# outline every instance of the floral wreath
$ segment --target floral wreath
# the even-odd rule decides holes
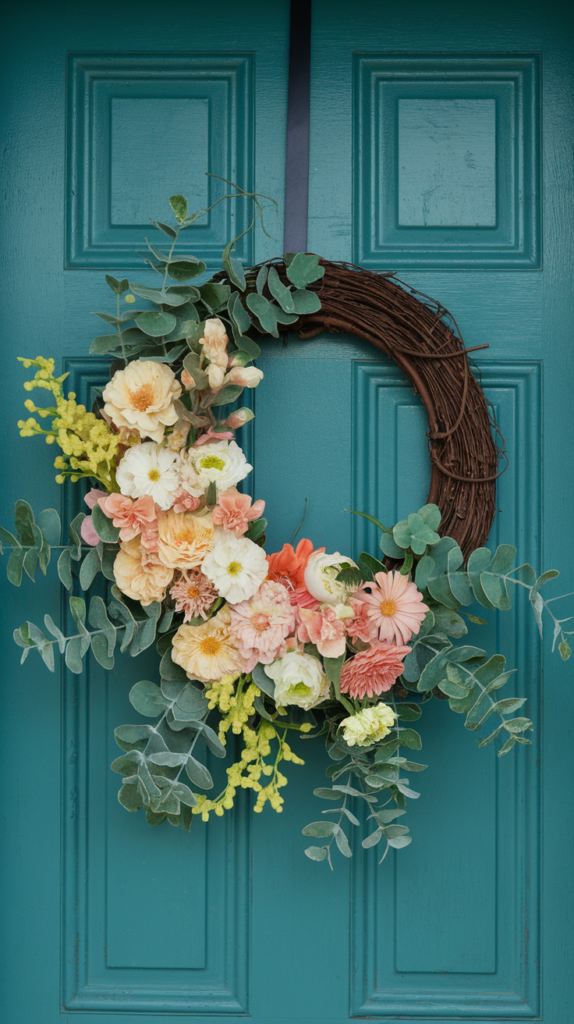
[[[304,850],[311,860],[330,862],[333,840],[344,857],[351,856],[349,828],[360,823],[347,804],[363,805],[373,828],[361,845],[400,849],[412,842],[408,827],[400,822],[409,800],[419,798],[408,777],[427,767],[410,759],[423,743],[413,726],[428,699],[441,698],[477,733],[494,716],[497,725],[478,745],[500,740],[498,756],[527,743],[531,719],[516,714],[526,699],[495,694],[511,677],[503,656],[458,641],[468,632],[461,610],[475,601],[488,610],[509,610],[513,586],[527,589],[541,636],[543,611],[550,615],[562,659],[571,656],[567,635],[540,588],[559,574],[553,569],[538,577],[530,565],[513,566],[517,549],[504,543],[493,554],[484,544],[493,518],[498,457],[486,400],[472,372],[455,322],[442,306],[385,276],[297,252],[244,272],[230,241],[222,255],[223,270],[199,286],[186,283],[205,274],[205,263],[176,249],[181,232],[206,211],[189,215],[183,195],[170,198],[176,225],[152,222],[170,240],[165,248],[150,244],[145,263],[161,276],[158,288],[105,276],[116,299],[115,313],[98,313],[113,332],[94,339],[90,351],[112,359],[110,379],[91,412],[63,390],[66,374],[55,376],[55,360],[18,358],[36,373],[23,388],[49,391],[53,402],[47,408],[26,400],[31,417],[18,423],[22,437],[41,435],[62,450],[55,460],[58,483],[88,481],[88,513],[70,522],[68,544],[61,544],[60,516],[51,508],[35,516],[27,501],[15,503],[15,534],[0,527],[0,538],[9,548],[8,579],[19,587],[24,573],[33,581],[37,565],[46,575],[52,550],[58,550],[57,575],[67,589],[75,630],[69,637],[46,614],[43,629],[28,621],[14,632],[24,660],[34,648],[53,672],[57,646],[70,672],[79,674],[88,650],[105,670],[113,668],[115,647],[134,656],[155,644],[160,657],[159,682],[140,681],[130,690],[130,702],[144,720],[114,730],[121,753],[111,767],[123,777],[118,800],[129,812],[144,809],[149,824],[183,826],[231,811],[239,788],[255,791],[254,811],[283,810],[284,762],[305,763],[290,743],[323,736],[332,763],[326,772],[331,784],[313,792],[333,804],[302,833],[321,842]],[[369,512],[357,511],[380,529],[380,557],[365,551],[356,560],[306,539],[266,554],[264,504],[238,489],[252,469],[234,435],[254,414],[237,403],[244,389],[258,386],[264,374],[251,364],[261,352],[255,337],[294,330],[307,339],[325,328],[365,337],[396,361],[412,380],[427,409],[433,475],[428,503],[389,529]],[[223,759],[232,747],[235,734],[238,753],[217,796],[203,750]],[[237,197],[254,202],[253,226],[264,214],[263,197],[233,188]],[[106,581],[105,593],[82,598],[100,576]],[[133,309],[137,297],[153,308]],[[473,624],[486,620],[464,612]]]

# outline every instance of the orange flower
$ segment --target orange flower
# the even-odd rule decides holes
[[[313,543],[308,539],[301,539],[295,551],[291,544],[284,544],[282,551],[267,556],[269,567],[268,578],[274,581],[281,582],[291,590],[304,585],[304,572],[308,559],[313,552]]]

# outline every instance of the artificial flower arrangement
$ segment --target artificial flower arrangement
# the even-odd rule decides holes
[[[344,824],[360,825],[348,802],[364,805],[374,828],[361,845],[401,848],[412,842],[408,827],[399,822],[410,799],[419,798],[408,777],[427,767],[410,759],[423,743],[413,726],[429,697],[441,697],[476,732],[494,715],[497,725],[479,746],[501,739],[500,757],[518,744],[529,745],[530,718],[515,715],[526,701],[495,696],[511,676],[501,655],[456,643],[468,630],[459,609],[475,600],[486,609],[509,610],[513,585],[527,589],[541,631],[544,608],[554,620],[554,639],[564,660],[571,654],[567,636],[539,589],[558,574],[554,569],[538,578],[529,564],[512,569],[516,550],[509,545],[474,550],[465,567],[460,549],[452,538],[439,536],[440,510],[430,503],[389,529],[368,513],[358,512],[380,528],[381,559],[365,552],[356,560],[305,540],[265,554],[265,503],[237,490],[252,471],[234,433],[254,416],[249,408],[234,406],[245,387],[256,388],[264,375],[251,364],[260,351],[253,334],[271,334],[320,308],[321,264],[316,255],[286,254],[281,275],[273,262],[246,274],[229,243],[223,254],[223,272],[200,286],[181,284],[205,273],[205,263],[174,251],[180,232],[204,212],[188,215],[185,198],[173,196],[174,227],[153,221],[170,241],[168,252],[149,245],[148,264],[162,277],[159,288],[106,278],[116,298],[116,314],[97,314],[116,332],[95,338],[90,351],[111,356],[111,378],[95,411],[87,411],[65,387],[52,359],[21,359],[35,373],[25,390],[45,389],[54,401],[46,408],[26,401],[31,417],[18,423],[23,437],[41,435],[62,450],[55,460],[58,482],[88,480],[88,515],[79,514],[69,526],[69,544],[61,545],[59,513],[49,508],[35,518],[25,500],[15,504],[15,535],[0,527],[0,537],[10,548],[8,579],[19,586],[24,572],[33,580],[37,565],[46,574],[52,549],[60,549],[57,574],[68,591],[74,630],[68,636],[46,615],[44,632],[29,621],[14,632],[24,660],[34,648],[53,671],[57,645],[70,672],[79,673],[88,650],[105,669],[113,669],[115,647],[134,656],[156,643],[160,683],[138,681],[129,696],[137,713],[156,722],[120,726],[114,733],[122,752],[111,767],[124,777],[118,800],[129,811],[145,810],[148,823],[190,826],[194,815],[205,821],[232,809],[238,788],[256,793],[254,811],[282,810],[283,762],[305,763],[288,742],[288,736],[324,737],[332,765],[326,770],[332,785],[314,790],[318,798],[338,802],[302,832],[323,841],[304,850],[310,859],[330,861],[333,840],[344,857],[352,854]],[[230,733],[238,738],[239,756],[227,769],[227,784],[217,796],[198,741],[219,758],[228,755]],[[105,596],[92,595],[89,607],[76,590],[88,591],[100,574],[106,582]],[[156,308],[133,310],[136,295]]]

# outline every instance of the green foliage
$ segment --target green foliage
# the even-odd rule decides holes
[[[140,715],[158,719],[153,726],[144,724],[121,726],[115,730],[116,741],[123,752],[112,764],[112,769],[125,777],[117,799],[128,811],[136,811],[144,807],[152,824],[160,824],[168,819],[171,825],[181,824],[188,832],[191,825],[191,809],[197,802],[196,794],[180,779],[184,771],[194,787],[206,790],[213,788],[213,781],[208,768],[199,758],[196,748],[199,739],[217,756],[225,756],[225,749],[205,720],[208,713],[208,703],[201,689],[188,680],[186,674],[172,661],[170,647],[163,656],[160,667],[160,686],[146,679],[136,683],[129,695],[132,705]]]

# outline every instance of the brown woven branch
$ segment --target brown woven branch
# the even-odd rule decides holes
[[[492,428],[497,428],[490,415],[484,394],[470,367],[466,350],[454,319],[442,305],[402,283],[352,265],[321,260],[326,276],[313,287],[319,294],[322,306],[319,312],[302,316],[292,327],[304,340],[325,331],[350,334],[369,342],[396,363],[412,382],[426,409],[429,425],[428,437],[432,471],[428,501],[438,504],[442,514],[440,534],[452,536],[459,544],[466,559],[473,550],[486,542],[496,509],[496,481],[500,456],[505,454],[494,442]],[[281,277],[286,281],[285,264],[273,261]]]

